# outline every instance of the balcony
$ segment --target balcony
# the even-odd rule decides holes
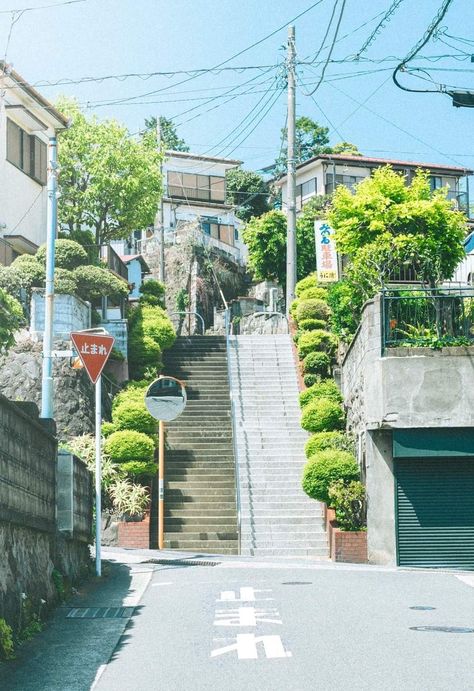
[[[128,283],[128,270],[126,264],[121,260],[119,255],[116,253],[110,245],[103,245],[100,249],[100,254],[102,261],[104,261],[107,268],[117,276],[123,279]]]

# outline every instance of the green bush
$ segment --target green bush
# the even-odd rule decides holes
[[[302,413],[301,424],[304,429],[309,432],[314,432],[329,431],[343,429],[345,421],[345,416],[344,412],[339,404],[331,399],[323,398],[317,398],[312,401],[304,408]]]
[[[329,432],[321,432],[313,434],[306,443],[305,448],[305,454],[308,459],[318,452],[328,449],[337,449],[354,453],[354,443],[351,437],[340,431],[331,431]]]
[[[358,531],[364,529],[365,525],[365,507],[366,503],[364,486],[359,480],[353,480],[347,483],[340,479],[330,484],[328,491],[330,505],[334,508],[339,529],[347,531]]]
[[[327,324],[324,320],[316,319],[304,319],[298,322],[298,327],[303,331],[309,331],[319,329],[326,329]]]
[[[88,257],[86,252],[80,244],[70,239],[57,239],[55,242],[55,267],[72,271],[76,268],[84,265],[88,263]],[[36,254],[37,261],[44,266],[46,265],[46,254],[47,246],[45,244],[40,246]]]
[[[60,268],[55,268],[55,274],[54,287],[55,293],[59,294],[72,295],[77,295],[77,283],[75,276],[73,272],[69,270]]]
[[[7,348],[14,343],[14,334],[24,323],[23,310],[21,304],[4,290],[0,288],[0,349]]]
[[[86,265],[88,266],[80,266],[73,271],[74,278],[77,283],[77,295],[83,299],[94,303],[103,297],[109,297],[117,299],[128,296],[129,292],[129,287],[127,282],[117,277],[106,269],[98,266]]]
[[[316,273],[312,273],[304,278],[297,282],[295,288],[295,293],[298,298],[305,291],[310,288],[314,288],[318,286],[318,282]]]
[[[128,461],[121,464],[121,469],[132,479],[137,479],[141,478],[145,480],[155,475],[158,467],[156,463],[152,462],[136,461]]]
[[[305,386],[309,388],[310,387],[321,380],[321,376],[314,374],[307,374],[305,375],[304,375],[303,379]]]
[[[126,403],[144,403],[146,391],[149,384],[148,382],[132,382],[116,394],[113,400],[112,407],[114,408]]]
[[[312,498],[325,503],[329,505],[329,489],[332,483],[341,479],[345,484],[359,479],[359,468],[353,455],[347,452],[333,449],[327,449],[319,452],[309,459],[305,466],[303,473],[302,484],[303,490]]]
[[[131,483],[129,479],[124,478],[117,481],[110,487],[109,492],[114,509],[120,514],[125,514],[131,516],[141,515],[149,508],[150,502],[150,498],[148,489],[139,484]]]
[[[342,403],[343,398],[337,385],[332,379],[328,379],[316,383],[305,391],[301,392],[299,398],[302,409],[312,401],[319,398],[324,398],[329,399],[339,404]]]
[[[327,321],[330,315],[330,309],[327,304],[327,303],[319,299],[300,299],[296,311],[296,320],[299,325],[302,320],[315,319],[325,321]]]
[[[139,461],[152,462],[154,458],[154,445],[153,440],[144,434],[133,430],[123,430],[112,433],[106,440],[104,445],[104,449],[114,462],[123,463],[129,461]]]
[[[165,287],[161,282],[154,279],[149,279],[142,284],[140,290],[140,303],[155,306],[164,307],[165,293]]]
[[[289,313],[293,320],[297,319],[296,318],[296,311],[298,307],[299,303],[299,299],[295,299],[292,303],[290,307]]]
[[[113,408],[112,419],[117,430],[134,430],[149,435],[155,434],[157,426],[157,422],[150,414],[147,409],[143,399],[141,402],[135,401],[124,402],[120,405]]]
[[[143,379],[149,375],[153,376],[162,368],[161,354],[162,350],[171,347],[176,337],[173,326],[165,312],[161,307],[146,305],[140,305],[132,310],[129,322],[129,359],[130,375],[132,379]]]
[[[328,293],[327,289],[320,287],[310,287],[303,291],[298,296],[300,300],[315,299],[319,299],[327,302]]]
[[[104,438],[110,436],[113,432],[118,431],[113,423],[108,421],[103,421],[101,427],[101,431],[102,435]]]
[[[298,342],[298,351],[300,359],[304,359],[309,353],[316,351],[325,351],[330,353],[334,351],[336,344],[336,337],[328,331],[320,330],[313,330],[315,331],[304,332],[301,336]]]
[[[327,353],[321,352],[315,352],[307,354],[303,361],[303,372],[306,374],[315,374],[319,375],[323,378],[329,376],[329,372],[331,360]]]

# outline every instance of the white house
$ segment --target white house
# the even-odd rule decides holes
[[[472,175],[473,171],[465,168],[445,165],[340,154],[320,154],[298,165],[296,171],[296,196],[297,212],[301,211],[304,204],[314,196],[331,194],[334,188],[334,179],[336,187],[341,184],[351,188],[365,178],[370,176],[373,170],[388,164],[396,171],[400,171],[405,174],[407,181],[411,181],[417,169],[422,167],[430,172],[430,181],[432,189],[437,189],[445,186],[449,187],[448,197],[455,201],[458,208],[469,216],[469,198],[468,175]],[[274,183],[282,190],[283,211],[286,209],[287,185],[287,179],[285,175]]]
[[[48,140],[58,132],[68,126],[68,120],[14,70],[0,60],[0,264],[9,265],[18,254],[28,253],[33,254],[41,243],[46,241],[47,176]]]

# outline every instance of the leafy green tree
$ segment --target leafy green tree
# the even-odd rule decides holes
[[[159,121],[160,125],[160,135],[164,150],[165,149],[176,151],[187,152],[189,151],[189,147],[184,140],[178,136],[176,126],[172,120],[160,115]],[[157,119],[155,115],[150,118],[145,118],[146,133],[151,135],[151,139],[156,147],[157,143],[156,135],[157,123]]]
[[[161,192],[161,181],[159,166],[161,154],[142,140],[138,141],[130,137],[127,129],[114,120],[101,122],[95,117],[88,118],[80,110],[75,101],[62,100],[57,107],[72,119],[71,127],[61,133],[58,151],[60,169],[59,184],[61,199],[59,206],[59,221],[62,228],[72,233],[88,228],[94,231],[96,245],[104,243],[112,239],[127,237],[133,231],[147,226],[153,223]]]
[[[246,171],[240,168],[235,168],[226,172],[226,203],[237,206],[236,215],[243,220],[247,222],[250,218],[260,216],[270,209],[269,199],[270,193],[267,184],[262,177],[258,173],[251,171]]]
[[[332,147],[332,152],[330,153],[337,154],[345,154],[355,156],[361,156],[362,154],[356,145],[349,142],[344,141],[337,144]]]
[[[0,349],[7,348],[13,344],[14,340],[14,333],[24,324],[23,311],[21,305],[16,299],[11,296],[4,290],[0,288]]]

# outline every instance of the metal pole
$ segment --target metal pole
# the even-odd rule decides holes
[[[53,328],[54,298],[55,243],[57,224],[57,140],[54,136],[49,139],[48,153],[49,153],[47,196],[47,233],[45,311],[45,322],[43,340],[42,396],[41,405],[41,418],[53,418],[53,387],[52,364]]]
[[[159,456],[158,479],[158,545],[159,549],[164,549],[164,474],[165,452],[165,427],[164,423],[161,419],[159,422]]]
[[[160,235],[160,256],[159,279],[164,284],[165,278],[165,259],[164,236],[164,214],[162,196],[160,199],[157,217]],[[162,141],[161,134],[160,119],[157,115],[156,120],[157,147],[161,155],[161,147]],[[163,180],[162,162],[160,158],[160,168],[159,166],[161,182]]]
[[[296,100],[295,75],[295,26],[289,26],[288,32],[287,74],[288,82],[288,108],[287,145],[287,255],[286,278],[286,311],[288,317],[291,304],[295,297],[297,248],[296,247],[296,175],[295,142]]]
[[[101,477],[102,475],[101,462],[101,376],[100,375],[95,385],[95,461],[96,459],[95,485],[96,528],[96,575],[101,577]]]

